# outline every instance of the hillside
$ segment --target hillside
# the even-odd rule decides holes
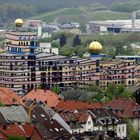
[[[94,19],[98,20],[113,19],[126,19],[130,17],[130,13],[132,12],[140,9],[140,4],[139,0],[38,0],[10,0],[0,0],[0,21],[1,23],[5,22],[9,22],[14,19],[17,18],[28,18],[32,17],[36,19],[38,18],[50,22],[56,19],[58,15],[58,19],[62,20],[64,19],[69,21],[70,20],[78,21],[84,23],[90,20]],[[108,10],[106,11],[104,16],[104,14],[104,10]]]
[[[92,20],[107,20],[111,19],[109,20],[122,19],[129,19],[131,15],[130,13],[119,12],[115,12],[107,10],[103,11],[90,11],[85,8],[81,7],[79,8],[66,8],[52,12],[48,12],[44,14],[41,14],[37,16],[35,16],[31,19],[40,19],[47,22],[47,23],[52,22],[58,20],[56,21],[64,22],[68,22],[72,21],[82,23],[87,23]]]

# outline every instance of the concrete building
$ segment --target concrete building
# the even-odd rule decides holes
[[[59,53],[59,52],[58,48],[53,48],[51,45],[51,43],[40,43],[38,48],[36,50],[37,53],[41,52],[46,53],[54,54],[58,55]]]
[[[114,33],[127,32],[140,32],[140,20],[136,19],[138,20],[134,20],[136,21],[132,23],[132,20],[114,20],[98,21],[90,21],[89,26],[90,24],[89,28],[91,31],[91,33],[106,33],[110,32]]]

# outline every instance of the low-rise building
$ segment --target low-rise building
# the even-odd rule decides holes
[[[58,48],[53,48],[51,45],[51,43],[40,43],[38,48],[36,50],[37,53],[43,52],[51,54],[55,54],[58,55],[59,53],[59,52]]]
[[[135,100],[136,99],[127,99],[121,98],[118,98],[114,99],[105,105],[105,107],[109,110],[111,110],[115,113],[121,118],[128,118],[132,123],[132,124],[136,130],[139,130],[140,126],[140,105],[137,104]]]
[[[108,131],[107,132],[108,134],[111,130],[113,132],[114,130],[114,136],[116,132],[116,136],[123,139],[124,138],[127,136],[127,131],[126,122],[125,122],[114,113],[112,111],[104,109],[93,109],[88,111],[92,116],[93,121],[94,119],[93,123],[93,127],[94,127],[94,121],[96,125],[95,126],[96,126],[95,129],[92,130]]]

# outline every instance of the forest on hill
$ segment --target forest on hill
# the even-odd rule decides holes
[[[93,10],[110,10],[120,12],[131,12],[140,9],[140,4],[139,0],[99,0],[38,0],[11,0],[0,0],[0,19],[1,21],[14,19],[19,17],[26,18],[41,14],[51,11],[55,11],[59,9],[66,8],[76,8],[80,6],[86,6],[91,8],[92,10],[91,6],[97,5],[98,2],[98,5],[103,5],[98,7],[101,7]]]

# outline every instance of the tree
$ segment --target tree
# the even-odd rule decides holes
[[[68,90],[63,92],[62,95],[63,95],[65,100],[84,100],[85,101],[88,97],[87,98],[88,94],[87,96],[87,91],[79,89],[75,89],[75,91],[73,88],[72,90]]]
[[[86,30],[87,28],[85,24],[81,24],[80,27],[80,29],[82,33],[86,33]]]
[[[115,97],[124,97],[125,93],[124,95],[125,87],[123,84],[117,85],[116,85],[113,83],[112,83],[108,85],[110,86],[107,87],[106,93],[107,97],[111,99]]]
[[[8,138],[8,140],[26,140],[26,138],[22,137],[10,137],[12,138]]]
[[[137,130],[135,130],[130,120],[126,119],[125,122],[126,120],[127,128],[127,133],[128,137],[132,140],[139,140],[139,135]]]
[[[60,87],[56,86],[54,87],[51,88],[51,89],[54,93],[59,94],[61,91]]]
[[[93,84],[86,86],[85,87],[86,91],[91,92],[101,92],[101,88],[95,84],[93,82]]]
[[[60,46],[62,47],[67,43],[67,39],[65,35],[63,33],[60,37]]]
[[[76,35],[74,39],[73,40],[73,47],[74,47],[81,44],[81,38],[80,40],[79,35]]]

